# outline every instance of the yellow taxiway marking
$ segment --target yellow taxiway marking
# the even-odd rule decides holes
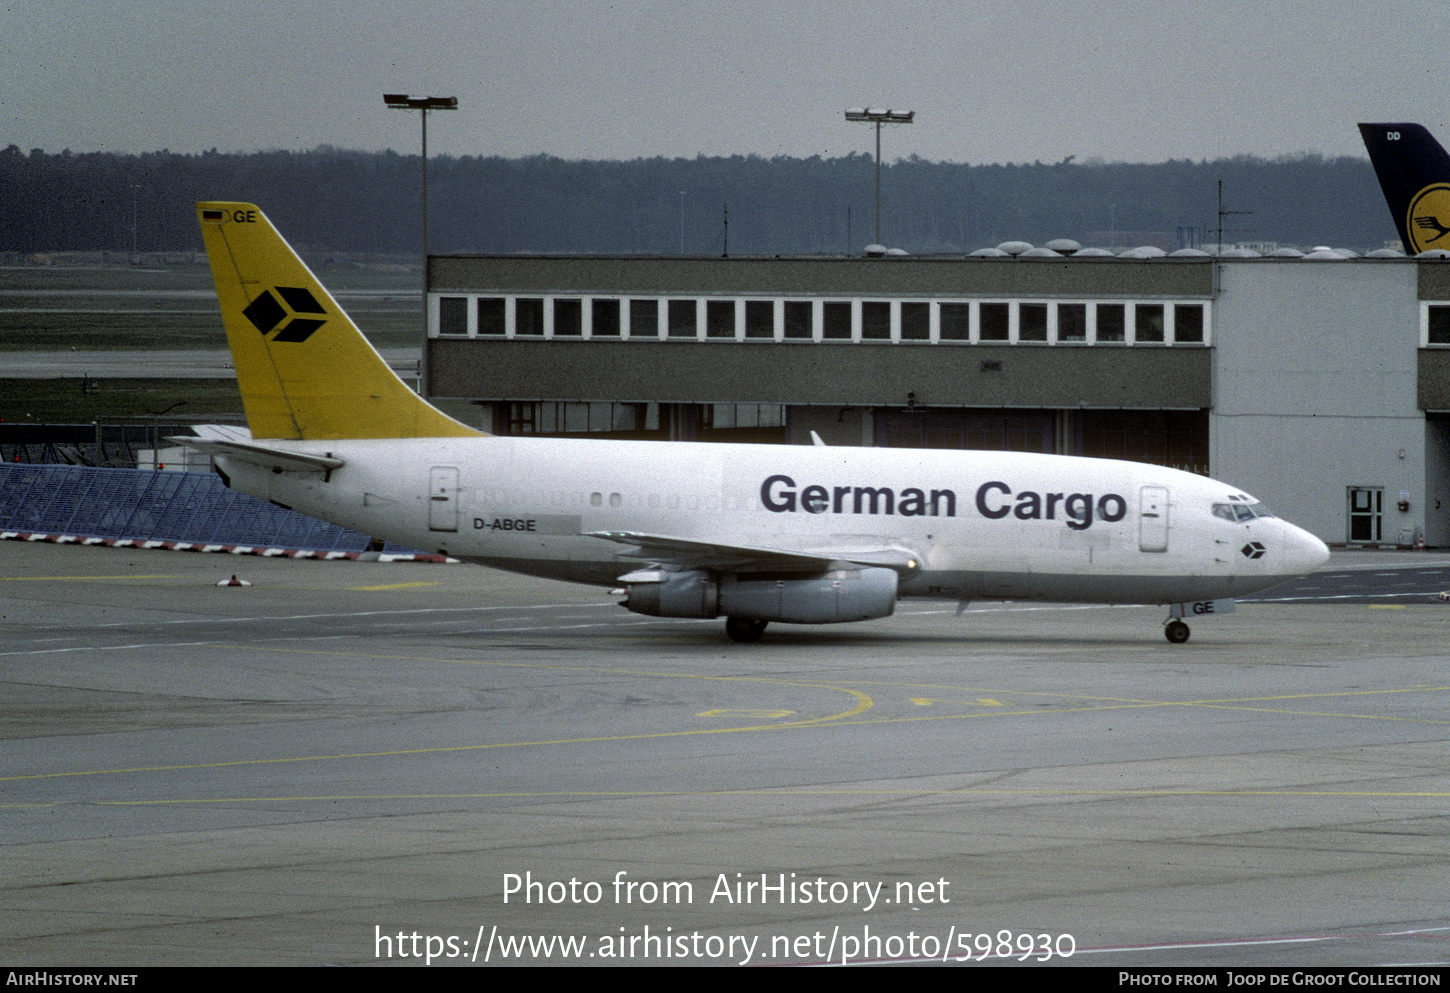
[[[390,757],[409,755],[461,753],[496,749],[596,743],[776,730],[820,726],[821,722],[845,716],[864,708],[854,708],[844,714],[777,724],[708,729],[697,729],[513,742],[501,742],[470,745],[429,747],[253,759],[239,759],[226,761],[108,769],[85,770],[0,777],[0,781],[33,780],[148,772],[166,772],[350,759]]]
[[[176,771],[412,755],[475,752],[495,749],[580,744],[693,736],[943,720],[953,720],[1177,707],[1256,711],[1290,717],[1324,717],[1450,725],[1446,719],[1288,709],[1266,706],[1280,701],[1397,694],[1445,692],[1450,686],[1424,685],[1394,689],[1292,694],[1262,697],[1197,700],[1152,700],[1094,697],[1086,695],[1027,692],[1020,695],[1068,697],[1083,701],[1083,705],[1044,710],[1006,707],[955,713],[890,717],[862,716],[874,706],[874,700],[862,691],[838,685],[764,677],[703,675],[696,673],[631,670],[546,663],[401,656],[233,644],[236,650],[339,657],[390,658],[397,661],[474,665],[742,683],[754,683],[840,692],[856,699],[856,705],[844,711],[815,718],[721,728],[703,728],[584,737],[295,756],[2,776],[0,782],[148,772]],[[1373,793],[1293,791],[1144,791],[1143,795],[1370,795],[1443,796],[1437,793],[1378,794]],[[1044,791],[1050,794],[1135,795],[1135,791]],[[863,680],[863,685],[898,685]],[[535,795],[536,794],[477,794],[481,796]],[[691,791],[666,791],[665,795],[682,795]],[[959,691],[966,688],[941,686]]]
[[[695,680],[711,682],[743,682],[827,690],[841,693],[856,699],[857,705],[843,712],[791,722],[785,725],[772,725],[771,728],[804,726],[824,722],[835,722],[860,715],[874,706],[874,700],[866,693],[847,687],[821,682],[749,676],[720,676],[695,673],[624,669],[595,666],[575,666],[550,663],[386,655],[377,653],[340,652],[335,650],[293,649],[249,644],[228,646],[232,648],[290,654],[379,659],[417,663],[439,663],[453,665],[475,665],[485,667],[535,669],[557,671],[615,674],[642,677]],[[680,732],[661,732],[637,737],[668,736],[672,734],[717,733],[684,731]],[[622,740],[638,736],[628,735],[603,739],[578,739],[583,740]],[[757,728],[741,728],[724,730],[753,730]]]
[[[838,713],[778,723],[719,728],[704,728],[518,742],[509,742],[311,755],[125,768],[85,770],[0,777],[0,781],[33,780],[148,772],[175,771],[426,754],[461,753],[507,748],[596,743],[806,728],[838,723],[865,713],[874,705],[873,698],[860,691],[830,684],[761,677],[737,676],[716,676],[688,673],[609,669],[596,666],[570,666],[542,663],[506,662],[396,656],[302,649],[263,648],[253,645],[232,645],[233,649],[341,657],[390,658],[399,661],[425,662],[555,670],[708,681],[759,683],[797,688],[820,689],[841,693],[855,700],[855,706]]]
[[[148,772],[177,771],[426,754],[462,753],[507,748],[534,747],[815,728],[1014,716],[1043,716],[1041,708],[1029,710],[993,710],[949,714],[891,717],[861,717],[873,705],[870,696],[846,688],[757,677],[721,677],[686,674],[633,672],[637,675],[758,683],[840,690],[859,697],[857,706],[839,714],[779,723],[707,729],[693,729],[586,737],[296,756],[112,769],[82,770],[0,777],[0,782]],[[1290,710],[1229,705],[1228,701],[1122,701],[1053,710],[1053,714],[1130,710],[1177,706],[1252,710],[1287,716],[1302,716],[1447,724],[1448,720],[1334,712]],[[1189,790],[1170,791],[1056,790],[947,791],[904,791],[926,795],[960,792],[1044,794],[1055,795],[1212,795],[1441,796],[1450,794],[1417,792],[1380,794],[1351,791],[1277,791]],[[1357,691],[1340,694],[1302,694],[1321,697],[1448,690],[1446,686],[1427,686],[1393,690]],[[599,671],[592,668],[518,663],[531,667]],[[517,794],[476,794],[480,796],[553,795],[521,793]]]
[[[1395,610],[1402,610],[1407,609],[1406,605],[1400,604],[1367,604],[1368,609]]]
[[[1040,707],[898,717],[868,717],[840,724],[868,724],[1022,716],[1049,713],[1059,714],[1180,707],[1248,711],[1290,717],[1324,717],[1359,720],[1419,723],[1434,725],[1450,724],[1450,719],[1295,709],[1267,705],[1282,701],[1308,699],[1332,699],[1362,696],[1440,692],[1450,690],[1450,686],[1423,685],[1395,689],[1293,694],[1262,697],[1195,700],[1165,700],[1161,701],[1022,691],[1019,695],[1083,701],[1045,710]]]
[[[1421,684],[1405,687],[1369,690],[1347,690],[1241,698],[1214,698],[1199,700],[1154,700],[1134,698],[1103,697],[1090,694],[1055,691],[1010,690],[1015,696],[1083,702],[1083,706],[1059,708],[1055,712],[1116,708],[1135,709],[1159,707],[1197,707],[1239,709],[1239,705],[1271,703],[1280,701],[1390,695],[1421,692],[1444,692],[1450,689],[1450,685]],[[870,687],[906,687],[971,693],[985,688],[955,686],[944,684],[894,683],[871,680],[859,680],[855,684]],[[1438,720],[1421,718],[1379,718],[1436,723],[1446,723]],[[999,716],[1041,712],[1024,710],[992,715]],[[1375,715],[1343,714],[1338,716],[1379,717]],[[1277,713],[1292,714],[1299,712],[1270,710]]]
[[[1001,707],[1006,705],[994,699],[980,698],[974,700],[942,699],[921,697],[908,698],[911,703],[920,706],[930,706],[941,703],[968,705],[977,705],[995,707]]]
[[[702,712],[696,715],[702,717],[734,717],[757,720],[776,719],[787,717],[797,712],[790,710],[740,709],[716,709]]]
[[[441,585],[440,582],[413,581],[400,583],[351,587],[347,589],[354,591],[382,591],[421,587],[427,587]]]

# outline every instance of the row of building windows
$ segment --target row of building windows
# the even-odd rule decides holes
[[[801,341],[957,342],[961,343],[1209,345],[1207,304],[1200,302],[912,301],[907,300],[677,299],[549,296],[436,296],[432,323],[436,336],[538,339]]]

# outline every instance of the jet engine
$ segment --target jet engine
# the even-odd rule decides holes
[[[661,617],[712,618],[719,616],[797,623],[835,623],[881,618],[894,612],[899,576],[892,568],[864,567],[828,571],[814,575],[768,573],[716,574],[699,570],[682,571],[642,570],[621,577],[626,596],[621,605],[634,612]]]

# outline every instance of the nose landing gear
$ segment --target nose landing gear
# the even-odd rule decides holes
[[[1229,597],[1213,600],[1169,604],[1169,616],[1165,623],[1164,633],[1168,641],[1173,644],[1183,644],[1189,640],[1190,630],[1182,618],[1189,616],[1200,618],[1236,612],[1235,600]]]

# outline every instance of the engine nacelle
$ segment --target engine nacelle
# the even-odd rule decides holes
[[[798,623],[835,623],[880,618],[894,613],[899,575],[892,569],[877,567],[832,570],[810,577],[751,574],[726,574],[719,577],[703,571],[668,572],[660,570],[645,570],[622,577],[627,595],[622,604],[631,611],[662,617],[711,618],[722,615],[758,620]]]
[[[718,584],[710,574],[702,571],[671,572],[662,570],[640,570],[621,577],[627,595],[621,604],[631,611],[654,616],[688,618],[714,618],[718,616]]]

